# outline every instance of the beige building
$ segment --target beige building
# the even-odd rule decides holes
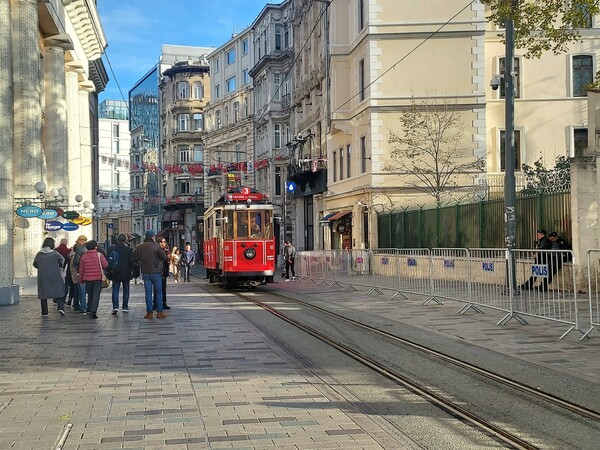
[[[211,53],[209,57],[209,64],[211,68],[211,99],[206,110],[207,128],[204,137],[204,204],[207,208],[216,202],[223,194],[226,188],[242,185],[254,186],[251,167],[254,145],[254,136],[252,118],[252,80],[249,73],[254,63],[251,28],[248,28],[234,35],[231,39]]]
[[[330,120],[327,137],[328,181],[323,210],[315,210],[315,220],[327,221],[329,231],[324,234],[324,248],[364,248],[377,246],[377,214],[400,207],[421,194],[412,187],[414,180],[408,172],[383,170],[390,161],[390,146],[388,142],[391,132],[401,133],[400,117],[413,101],[437,104],[451,103],[460,114],[464,137],[456,145],[465,150],[455,156],[458,162],[469,162],[485,156],[486,118],[485,92],[488,81],[485,68],[485,20],[483,6],[476,1],[464,8],[464,2],[421,1],[418,8],[400,8],[395,0],[360,1],[356,0],[342,0],[331,3],[330,26],[329,112]],[[459,184],[472,185],[475,180],[475,176],[462,179]]]
[[[91,224],[74,231],[44,231],[44,220],[34,217],[16,217],[15,208],[28,202],[40,207],[59,206],[74,209],[91,216],[91,211],[84,209],[83,202],[91,203],[97,186],[95,174],[97,157],[97,93],[104,89],[108,79],[100,58],[107,44],[94,0],[68,1],[51,0],[43,2],[12,0],[0,2],[0,106],[0,150],[2,157],[0,168],[0,251],[3,256],[0,262],[0,304],[11,304],[19,299],[19,285],[23,294],[34,294],[36,272],[31,263],[47,234],[59,238],[66,237],[71,244],[79,234],[94,235]]]
[[[163,72],[159,86],[160,128],[160,153],[162,187],[161,191],[164,199],[162,222],[162,232],[171,246],[183,248],[188,241],[195,250],[201,240],[199,233],[198,219],[203,209],[203,199],[202,195],[204,180],[203,160],[204,148],[203,142],[205,109],[211,95],[209,63],[205,56],[197,60],[177,62]]]

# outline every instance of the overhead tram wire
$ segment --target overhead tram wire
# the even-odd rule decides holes
[[[395,69],[398,64],[402,62],[423,45],[437,34],[445,27],[449,24],[460,14],[470,6],[474,1],[470,1],[437,29],[428,36],[406,54],[397,61],[389,68],[362,89],[364,91],[378,81],[384,76],[392,70]],[[346,105],[355,98],[361,94],[361,92],[357,92],[354,96],[351,97],[346,101],[330,113],[330,117],[332,115]]]

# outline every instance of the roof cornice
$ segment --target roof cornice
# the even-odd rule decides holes
[[[100,58],[104,50],[107,46],[106,40],[96,6],[92,0],[62,0],[64,7],[73,26],[77,34],[77,38],[80,42],[88,60],[94,60]]]

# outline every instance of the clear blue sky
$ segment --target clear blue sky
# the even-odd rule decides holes
[[[130,88],[158,61],[162,44],[184,45],[210,47],[219,47],[231,38],[232,32],[238,32],[250,25],[267,3],[280,4],[280,0],[98,0],[98,8],[108,45],[104,61],[110,80],[105,91],[100,94],[100,101],[107,99],[122,99],[115,78],[126,100]],[[108,62],[112,64],[113,74]]]

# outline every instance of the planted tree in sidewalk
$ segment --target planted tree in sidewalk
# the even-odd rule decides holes
[[[600,13],[600,0],[480,0],[483,4],[489,7],[490,14],[487,18],[500,29],[504,28],[505,19],[509,18],[514,21],[515,31],[515,47],[527,50],[526,57],[538,58],[546,51],[551,51],[555,54],[567,53],[570,44],[581,40],[580,29],[591,28],[593,16]]]
[[[472,180],[473,175],[482,171],[484,164],[483,158],[473,156],[473,148],[465,146],[465,130],[462,114],[457,108],[455,103],[448,101],[437,103],[431,100],[417,102],[413,100],[410,107],[400,117],[400,131],[390,130],[388,141],[390,148],[390,160],[383,164],[383,170],[403,176],[407,185],[418,191],[433,196],[438,207],[442,205],[442,196],[459,187],[459,181]]]

